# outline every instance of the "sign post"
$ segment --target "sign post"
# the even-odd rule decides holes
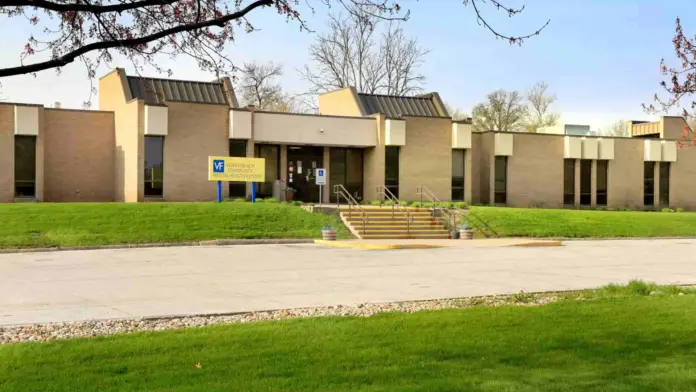
[[[217,202],[220,203],[222,202],[222,181],[218,181],[217,184]]]
[[[326,170],[323,168],[317,168],[316,170],[315,179],[316,183],[319,187],[319,205],[321,206],[323,201],[322,190],[323,192],[323,187],[326,183]]]
[[[256,191],[256,182],[265,182],[265,159],[261,158],[245,158],[218,156],[209,156],[209,164],[208,177],[209,181],[217,181],[217,199],[218,203],[222,202],[222,181],[252,182],[252,201],[255,201]]]

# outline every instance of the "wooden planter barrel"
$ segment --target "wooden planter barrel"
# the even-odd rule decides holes
[[[335,241],[336,239],[336,231],[334,230],[322,230],[322,239],[324,240],[331,241]]]
[[[469,229],[467,230],[461,230],[459,231],[460,235],[460,239],[465,240],[469,240],[473,239],[473,230]]]

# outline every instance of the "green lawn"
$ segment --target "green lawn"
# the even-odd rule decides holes
[[[59,204],[37,203],[0,204],[0,248],[70,246],[135,243],[194,241],[229,238],[240,239],[267,238],[319,238],[322,225],[331,225],[338,230],[340,236],[346,237],[350,234],[338,218],[318,213],[308,213],[300,208],[281,204],[259,203],[227,203],[63,203]]]
[[[696,391],[696,295],[662,295],[658,296],[631,296],[589,301],[564,301],[540,307],[485,307],[404,314],[382,314],[368,318],[321,318],[234,325],[36,344],[0,345],[0,391],[412,391]]]
[[[556,210],[552,209],[530,209],[495,207],[471,207],[470,212],[481,218],[485,222],[501,236],[558,237],[654,237],[677,236],[696,236],[696,213],[637,212],[621,211]],[[476,220],[472,220],[473,227],[478,227]]]

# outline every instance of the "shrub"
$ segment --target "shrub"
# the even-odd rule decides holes
[[[294,206],[302,206],[304,202],[295,200],[290,203]]]
[[[452,208],[453,204],[452,202],[442,202],[438,205],[442,208]]]
[[[389,200],[388,200],[383,203],[385,206],[389,206],[393,205],[393,202]]]
[[[678,208],[674,211],[678,213],[684,212],[684,209],[682,208]]]
[[[248,201],[244,198],[237,198],[233,200],[235,203],[245,203]]]
[[[417,208],[422,207],[422,206],[421,202],[416,201],[412,203],[411,202],[411,207]]]
[[[378,206],[382,205],[382,202],[379,200],[373,200],[369,203],[374,206]]]
[[[278,200],[274,198],[270,197],[268,198],[263,199],[263,202],[266,203],[278,203]]]
[[[675,212],[669,208],[663,208],[661,211],[661,212],[666,213]]]
[[[422,202],[422,207],[428,208],[432,208],[434,204],[435,203],[429,202],[424,202],[423,204]]]
[[[465,209],[469,207],[468,203],[464,202],[456,202],[455,204],[454,202],[454,207],[458,209]]]
[[[402,201],[404,200],[400,201],[400,205],[403,206],[408,206],[409,204],[409,202],[407,201]]]

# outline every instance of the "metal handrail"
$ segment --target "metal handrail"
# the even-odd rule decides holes
[[[377,194],[380,199],[380,208],[385,198],[391,202],[392,212],[392,218],[394,218],[397,210],[406,216],[407,230],[407,234],[410,234],[410,225],[413,219],[409,210],[405,206],[401,205],[400,201],[386,186],[382,185],[377,185],[376,190]]]
[[[454,230],[456,225],[456,216],[440,206],[441,202],[430,189],[425,186],[419,185],[416,191],[419,196],[420,194],[420,199],[421,207],[423,204],[423,196],[429,199],[433,204],[433,218],[438,219],[443,216],[445,217],[445,224],[449,230]],[[436,217],[436,211],[438,208],[440,211],[440,215]]]
[[[336,197],[337,205],[340,209],[340,197],[343,197],[346,201],[348,205],[349,210],[348,215],[349,221],[351,218],[353,209],[355,209],[361,214],[362,222],[362,234],[366,234],[367,213],[346,189],[342,184],[333,185],[333,191]]]

